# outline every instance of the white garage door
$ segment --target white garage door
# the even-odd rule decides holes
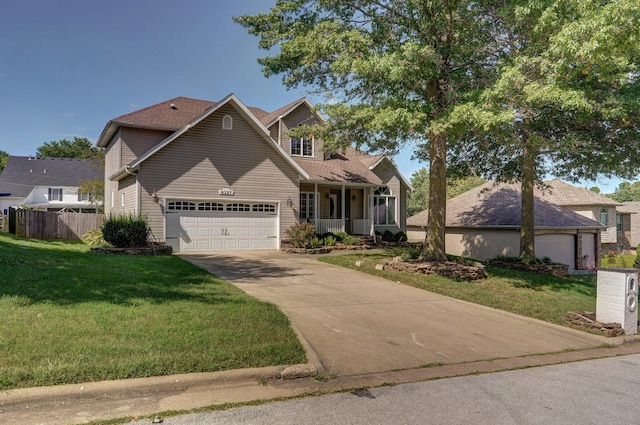
[[[196,252],[238,250],[269,250],[278,248],[278,223],[277,204],[257,203],[225,203],[205,201],[201,202],[187,201],[171,201],[167,203],[166,220],[166,228],[167,242],[177,252]]]
[[[546,234],[535,236],[535,254],[537,258],[549,257],[555,262],[569,265],[570,270],[575,268],[575,257],[576,253],[575,244],[575,235],[569,234]]]

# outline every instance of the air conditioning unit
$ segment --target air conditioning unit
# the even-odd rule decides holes
[[[638,269],[607,269],[598,271],[597,278],[596,320],[600,322],[615,322],[621,324],[627,335],[637,334],[638,326]]]

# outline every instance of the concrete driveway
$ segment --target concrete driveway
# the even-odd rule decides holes
[[[272,251],[205,254],[180,254],[183,258],[230,282],[252,296],[278,305],[289,318],[307,348],[310,363],[314,364],[323,375],[349,376],[412,368],[433,364],[449,364],[529,355],[595,347],[607,342],[605,338],[439,295],[352,270],[319,262],[315,257]]]

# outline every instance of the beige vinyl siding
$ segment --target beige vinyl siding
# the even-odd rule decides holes
[[[219,199],[224,202],[259,201],[280,202],[280,234],[283,239],[285,230],[296,222],[294,209],[286,205],[289,198],[296,206],[299,201],[298,174],[231,105],[226,105],[149,158],[141,164],[139,175],[141,209],[148,216],[153,233],[158,239],[164,239],[164,221],[162,203],[164,199]],[[233,118],[233,130],[222,130],[222,118],[226,114]],[[234,191],[234,196],[220,196],[217,191],[226,187]],[[153,202],[150,194],[155,190],[160,202]]]
[[[120,131],[122,142],[122,152],[121,167],[125,165],[129,164],[171,135],[171,132],[161,131],[155,131],[131,128],[124,127]]]
[[[121,146],[122,142],[120,138],[120,132],[117,132],[105,149],[105,183],[104,206],[105,215],[109,215],[111,211],[112,199],[112,194],[116,193],[118,189],[118,183],[107,178],[120,169],[121,157]]]
[[[484,260],[492,258],[498,255],[515,256],[519,256],[520,233],[516,230],[494,230],[472,229],[456,229],[448,228],[446,232],[445,239],[446,253],[452,255],[461,256],[478,260]]]
[[[364,201],[365,203],[364,195],[364,191],[361,189],[351,189],[350,196],[346,201],[350,203],[351,215],[350,219],[361,219],[365,218],[364,215]],[[352,198],[355,194],[356,199],[354,202]]]
[[[306,104],[302,104],[297,108],[282,119],[281,132],[280,138],[282,148],[291,156],[291,147],[290,138],[288,135],[288,130],[296,127],[301,124],[313,125],[319,123],[319,121]],[[322,142],[315,138],[314,143],[314,154],[313,159],[318,160],[324,160]],[[277,122],[271,127],[272,135],[275,130],[275,135],[274,140],[278,141],[277,133],[279,123]],[[304,157],[310,159],[312,157]]]

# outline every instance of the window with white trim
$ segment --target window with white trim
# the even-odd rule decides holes
[[[254,204],[252,207],[253,212],[259,212],[276,213],[276,206],[273,204]]]
[[[63,189],[61,188],[49,188],[48,191],[48,198],[49,202],[54,201],[62,201],[63,199]]]
[[[374,224],[379,225],[396,225],[396,198],[391,193],[387,187],[379,187],[374,193],[373,201],[374,207]]]
[[[300,192],[300,201],[299,220],[314,220],[315,204],[315,192]]]
[[[168,210],[173,211],[188,211],[186,210],[194,211],[196,208],[196,204],[192,202],[178,201],[173,201],[168,203],[167,208]]]
[[[89,201],[89,195],[88,193],[84,193],[78,192],[78,201],[80,202],[85,201]]]
[[[302,137],[291,137],[291,155],[293,156],[314,157],[314,152],[313,148],[314,138]]]
[[[223,117],[222,124],[222,128],[226,130],[232,130],[233,126],[233,119],[230,115],[226,115]]]
[[[623,229],[622,215],[620,214],[616,214],[616,230],[620,233]]]
[[[205,202],[203,203],[199,203],[198,206],[198,210],[201,211],[224,211],[224,204],[217,203],[213,202]]]
[[[227,204],[226,209],[226,211],[231,211],[250,212],[251,210],[251,205],[247,204],[235,203],[231,204]]]

